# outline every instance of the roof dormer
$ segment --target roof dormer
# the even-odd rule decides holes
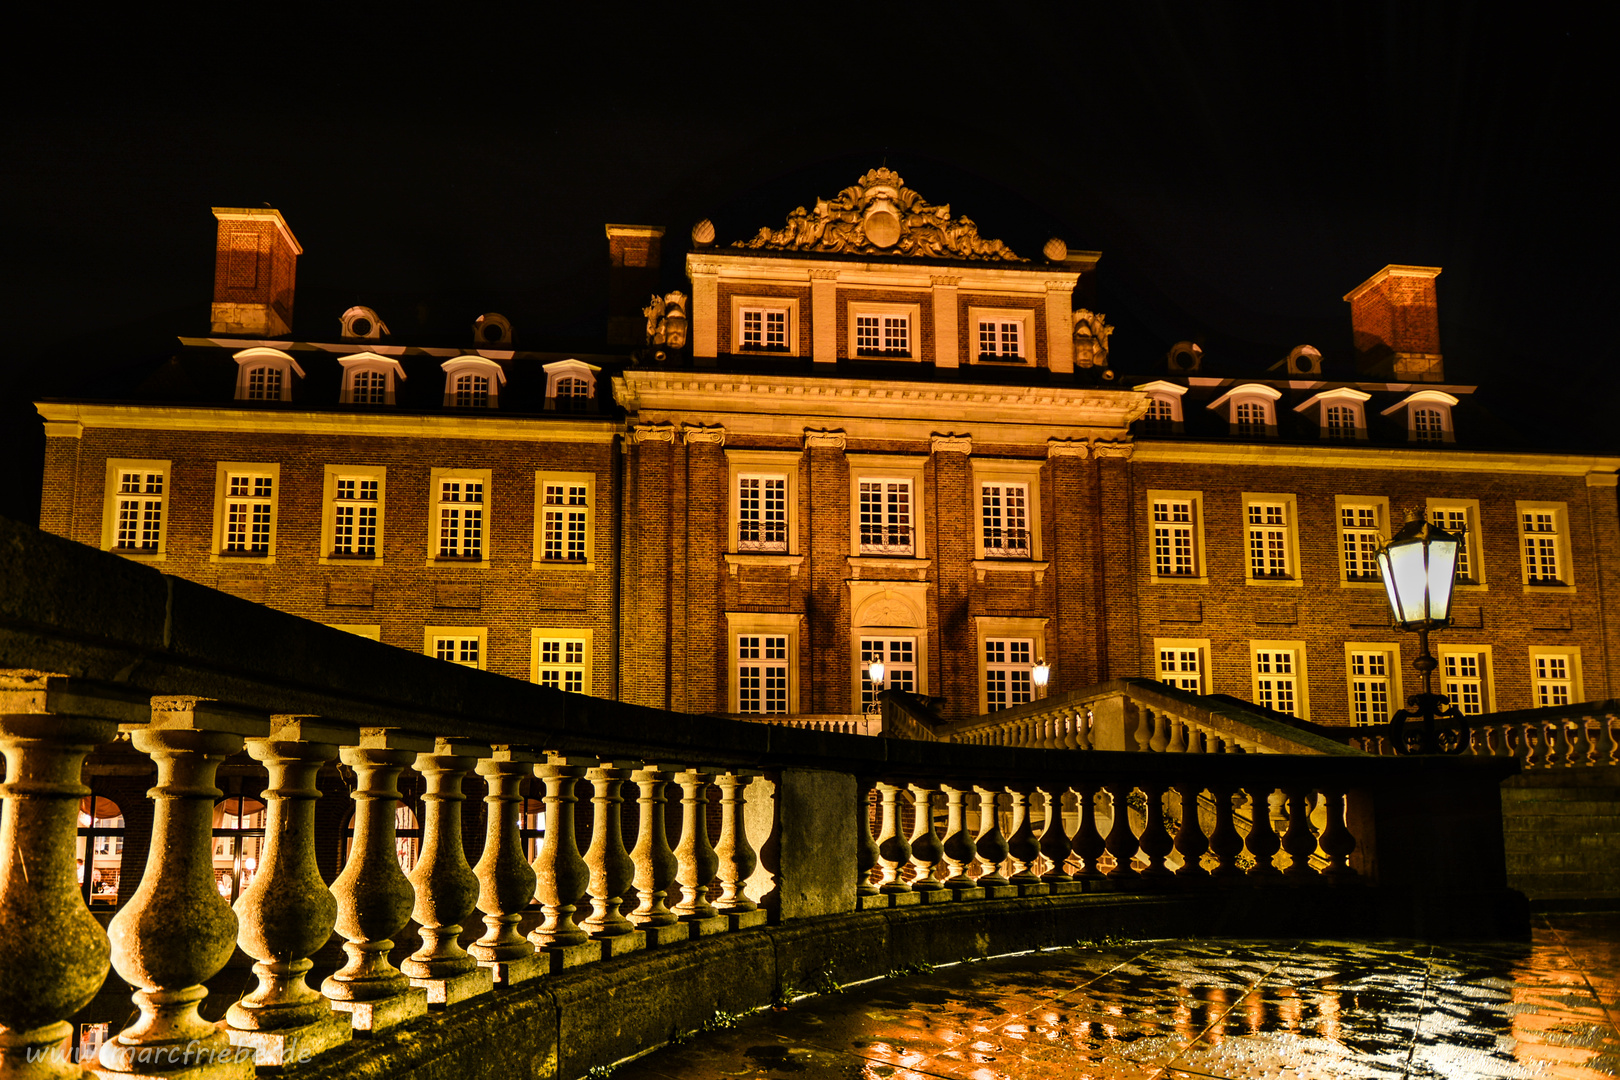
[[[290,401],[292,377],[304,378],[304,371],[290,355],[274,348],[260,346],[246,349],[232,355],[239,366],[235,391],[235,400],[258,401]]]
[[[375,405],[393,405],[395,401],[397,383],[407,378],[403,368],[397,359],[363,351],[338,358],[343,371],[340,402],[344,404]]]
[[[478,347],[487,348],[495,346],[503,346],[510,347],[515,340],[511,321],[499,313],[490,312],[480,316],[474,323],[473,330],[475,343]]]
[[[449,407],[468,408],[497,408],[499,392],[506,380],[504,369],[496,361],[474,355],[463,355],[446,361],[440,366],[446,373],[444,404]]]
[[[1303,375],[1320,375],[1322,370],[1322,354],[1314,346],[1303,344],[1296,347],[1282,360],[1272,365],[1268,370],[1283,370],[1289,378]]]
[[[1372,395],[1349,387],[1341,387],[1317,393],[1296,407],[1293,411],[1316,418],[1320,435],[1325,439],[1344,440],[1363,440],[1367,438],[1367,428],[1364,404]]]
[[[378,340],[391,332],[374,310],[363,306],[354,306],[345,311],[341,317],[341,329],[342,337],[347,340]]]
[[[1140,418],[1143,433],[1158,434],[1176,433],[1183,430],[1182,396],[1186,393],[1187,387],[1166,381],[1159,380],[1138,385],[1134,389],[1149,396],[1148,409]]]
[[[1458,398],[1439,390],[1419,390],[1381,412],[1387,416],[1404,409],[1406,413],[1407,441],[1419,443],[1450,443],[1456,441],[1451,409],[1458,404]]]
[[[546,393],[546,408],[558,411],[589,411],[595,407],[597,376],[601,369],[572,358],[542,365],[547,376]]]
[[[1221,413],[1228,422],[1229,433],[1242,437],[1275,437],[1277,433],[1275,404],[1282,394],[1274,388],[1260,383],[1246,383],[1233,387],[1206,407]]]

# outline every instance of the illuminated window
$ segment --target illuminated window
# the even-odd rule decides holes
[[[858,482],[859,554],[911,556],[914,552],[912,483],[908,480],[862,479]]]
[[[586,682],[586,642],[582,639],[545,639],[538,642],[537,680],[540,685],[575,693],[584,693]]]
[[[584,482],[543,482],[543,537],[542,560],[547,561],[584,562],[588,560],[589,489]]]
[[[238,364],[235,395],[236,400],[257,401],[290,401],[291,381],[292,376],[303,377],[304,371],[289,354],[266,346],[257,346],[234,353],[233,358]]]
[[[1301,715],[1301,697],[1295,650],[1289,649],[1261,648],[1254,651],[1254,670],[1255,702],[1264,708],[1294,716]]]
[[[788,635],[744,634],[736,637],[738,712],[758,714],[784,714],[788,712],[789,664]]]
[[[986,710],[992,712],[1033,701],[1034,641],[1026,638],[989,638],[984,641],[984,678]]]
[[[1330,438],[1346,439],[1355,438],[1357,425],[1355,412],[1351,407],[1344,405],[1329,405],[1324,409],[1326,435]]]
[[[737,551],[742,552],[788,552],[788,509],[787,500],[788,484],[786,476],[757,475],[744,474],[737,477],[738,505],[738,528]]]
[[[1174,429],[1174,408],[1171,400],[1156,397],[1150,400],[1147,412],[1143,416],[1144,431],[1151,433],[1171,433]]]
[[[1552,508],[1521,509],[1521,532],[1523,543],[1525,579],[1528,584],[1562,584],[1561,563],[1561,512]]]
[[[1439,442],[1444,440],[1443,418],[1440,410],[1430,407],[1413,408],[1412,415],[1412,428],[1414,440],[1420,442]]]
[[[740,345],[743,350],[787,352],[788,348],[789,313],[787,309],[744,307],[740,309]]]
[[[489,406],[489,394],[490,380],[484,376],[472,374],[464,374],[455,378],[453,404],[458,407],[483,408]]]
[[[1245,383],[1233,387],[1208,404],[1207,408],[1221,413],[1227,419],[1229,432],[1242,437],[1265,437],[1276,432],[1275,403],[1281,396],[1281,391],[1261,383]]]
[[[1158,661],[1158,680],[1174,687],[1194,693],[1203,693],[1203,678],[1202,649],[1197,647],[1181,646],[1161,643],[1157,649]]]
[[[215,886],[222,896],[233,903],[252,882],[259,869],[265,843],[265,804],[259,799],[238,794],[228,796],[215,805],[213,815],[213,846],[212,861]]]
[[[484,518],[484,481],[476,479],[454,477],[441,479],[437,483],[438,559],[479,559],[483,558]]]
[[[1029,525],[1029,486],[1021,483],[981,483],[980,488],[982,542],[985,558],[1030,558],[1032,553]]]
[[[388,378],[384,372],[370,370],[355,372],[352,377],[351,402],[357,404],[382,404],[386,403]]]
[[[920,321],[920,304],[850,304],[848,315],[850,356],[915,360],[918,354],[915,333]]]
[[[1023,322],[1019,321],[996,319],[983,319],[978,322],[978,337],[980,360],[1021,359],[1024,354]]]
[[[1265,435],[1268,424],[1268,405],[1263,401],[1240,401],[1235,404],[1234,409],[1235,428],[1238,435],[1258,436]]]
[[[356,558],[374,558],[376,554],[380,506],[380,479],[368,476],[340,476],[335,479],[331,554]]]
[[[555,411],[570,412],[588,412],[595,408],[596,376],[599,368],[571,358],[542,365],[547,377],[546,407]]]
[[[431,636],[431,650],[430,654],[441,660],[467,667],[482,669],[484,665],[482,635],[465,633],[441,633]]]
[[[282,400],[282,392],[283,374],[280,368],[259,365],[249,368],[245,376],[247,390],[246,395],[247,400]]]
[[[126,552],[157,553],[162,549],[164,532],[165,490],[166,476],[165,471],[150,469],[117,470],[115,509],[112,550]]]
[[[1260,502],[1249,502],[1246,506],[1250,577],[1254,579],[1275,578],[1287,578],[1291,577],[1290,535],[1287,505],[1282,503]]]
[[[1441,443],[1454,441],[1452,408],[1458,404],[1458,398],[1443,391],[1429,389],[1417,391],[1382,411],[1385,416],[1405,410],[1408,441],[1424,443]]]
[[[1341,539],[1345,580],[1374,581],[1380,578],[1376,556],[1382,540],[1379,517],[1379,507],[1375,505],[1340,505]]]
[[[1154,573],[1161,577],[1189,577],[1199,575],[1194,522],[1195,501],[1191,500],[1167,500],[1152,502]]]
[[[415,868],[420,849],[421,835],[418,816],[413,807],[402,800],[395,808],[395,851],[401,870],[408,874]],[[354,825],[355,815],[351,812],[348,816],[344,831],[342,863],[347,865],[354,838]]]
[[[1447,651],[1442,654],[1444,693],[1458,710],[1467,715],[1478,715],[1486,711],[1486,680],[1488,676],[1488,658],[1484,653],[1472,651]]]
[[[1457,536],[1459,541],[1455,575],[1458,582],[1472,584],[1479,580],[1477,576],[1480,566],[1476,563],[1474,555],[1477,546],[1474,535],[1473,524],[1477,514],[1477,505],[1449,505],[1433,504],[1428,509],[1427,518],[1441,528]]]
[[[271,476],[229,473],[225,477],[226,488],[223,515],[222,553],[262,556],[270,552],[274,509],[274,480]]]
[[[916,637],[864,637],[860,639],[860,654],[859,667],[861,684],[860,705],[862,711],[875,704],[875,692],[870,676],[869,665],[875,660],[884,663],[884,689],[919,693],[917,680]]]
[[[77,835],[77,882],[86,904],[92,908],[116,906],[118,900],[124,847],[125,821],[118,806],[110,799],[95,794],[92,785],[92,794],[80,800]]]
[[[1533,675],[1536,703],[1540,707],[1562,706],[1572,702],[1573,683],[1570,658],[1567,654],[1541,653],[1533,657],[1534,670]]]
[[[497,407],[500,390],[507,380],[504,369],[493,360],[481,356],[466,354],[445,361],[440,368],[446,372],[444,404],[449,407],[481,409]]]
[[[1350,651],[1348,657],[1351,722],[1359,727],[1383,724],[1390,719],[1392,697],[1390,676],[1393,661],[1390,652],[1379,651]]]

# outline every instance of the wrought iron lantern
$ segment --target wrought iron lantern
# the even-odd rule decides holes
[[[1043,659],[1039,659],[1032,668],[1031,677],[1037,699],[1044,697],[1051,673],[1051,665]]]
[[[1413,664],[1422,677],[1422,692],[1409,696],[1406,708],[1396,711],[1390,718],[1390,738],[1397,753],[1460,753],[1467,743],[1467,720],[1444,695],[1434,693],[1432,683],[1437,661],[1429,652],[1428,633],[1450,626],[1450,608],[1460,538],[1431,523],[1418,511],[1378,552],[1377,559],[1395,622],[1404,630],[1418,634],[1419,654]],[[1407,723],[1421,719],[1421,731],[1407,732]]]
[[[885,665],[881,660],[875,659],[868,664],[867,672],[872,688],[871,698],[864,710],[864,718],[870,723],[875,723],[881,720],[882,710],[879,698],[884,689]]]

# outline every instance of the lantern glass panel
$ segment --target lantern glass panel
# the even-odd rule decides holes
[[[1453,539],[1432,536],[1428,545],[1428,618],[1437,621],[1445,621],[1449,615],[1449,607],[1455,576],[1458,543]]]

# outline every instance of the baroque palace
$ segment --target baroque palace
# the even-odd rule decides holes
[[[1208,370],[1199,345],[1164,342],[1155,370],[1122,371],[1110,363],[1110,325],[1088,306],[1099,256],[1055,241],[1026,259],[881,168],[741,243],[718,243],[711,222],[695,225],[680,290],[659,281],[663,228],[607,225],[611,318],[595,353],[526,350],[503,314],[467,312],[464,341],[399,341],[371,308],[310,312],[292,329],[298,240],[275,209],[219,209],[212,327],[149,369],[130,394],[39,401],[48,436],[42,527],[188,579],[409,650],[581,693],[690,712],[859,722],[872,693],[866,665],[883,660],[889,686],[935,697],[942,717],[964,718],[1031,699],[1035,664],[1050,663],[1055,691],[1141,675],[1325,723],[1379,723],[1414,690],[1414,642],[1393,631],[1373,552],[1413,508],[1464,537],[1453,628],[1438,637],[1440,689],[1474,714],[1614,696],[1620,615],[1619,458],[1509,448],[1463,386],[1447,382],[1437,329],[1436,268],[1388,265],[1348,292],[1353,350],[1280,343],[1267,371]]]

